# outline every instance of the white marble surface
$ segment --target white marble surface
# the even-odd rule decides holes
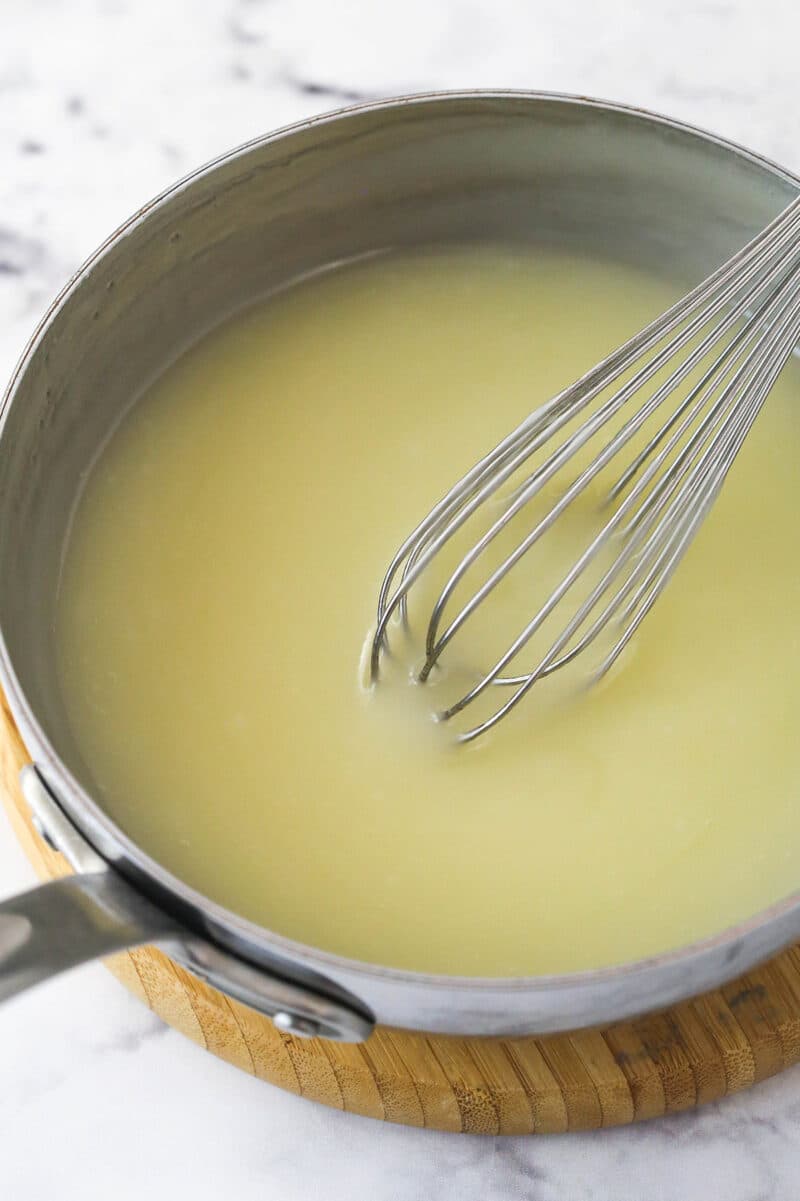
[[[800,170],[800,128],[797,121],[799,13],[795,0],[663,0],[658,4],[584,0],[407,0],[390,7],[368,0],[0,0],[0,375],[7,376],[34,322],[72,269],[131,210],[192,166],[264,130],[353,99],[438,87],[517,86],[581,92],[641,104],[711,127]],[[780,1201],[796,1196],[800,1177],[800,1070],[792,1072],[716,1107],[635,1128],[590,1135],[511,1140],[456,1137],[390,1127],[329,1111],[279,1092],[216,1061],[161,1025],[97,966],[82,970],[8,1006],[0,1015],[0,1195],[13,1201],[169,1198],[304,1201],[369,1197],[369,1201],[555,1200]],[[32,877],[4,822],[0,824],[0,894],[24,886]]]

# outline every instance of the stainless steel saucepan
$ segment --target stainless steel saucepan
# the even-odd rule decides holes
[[[0,997],[9,996],[66,968],[126,947],[155,942],[193,973],[268,1015],[287,1031],[353,1041],[366,1038],[374,1022],[427,1031],[483,1035],[542,1033],[607,1022],[663,1006],[731,979],[800,935],[800,891],[734,929],[650,960],[558,977],[486,979],[423,975],[350,960],[278,936],[219,906],[172,875],[128,838],[93,796],[92,775],[72,739],[56,676],[52,619],[61,550],[81,475],[126,405],[179,350],[240,305],[322,265],[381,248],[476,240],[561,244],[575,251],[621,257],[694,284],[777,214],[800,188],[800,180],[759,157],[701,131],[633,109],[564,96],[514,93],[460,93],[376,103],[313,120],[251,142],[184,179],[134,216],[93,255],[52,306],[27,348],[6,393],[0,417],[0,679],[34,764],[24,772],[23,788],[40,832],[69,858],[77,874],[0,903]]]

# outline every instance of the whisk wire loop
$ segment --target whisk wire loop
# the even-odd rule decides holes
[[[493,685],[514,690],[495,710],[457,737],[468,742],[496,726],[539,681],[578,659],[614,621],[619,630],[592,677],[596,679],[610,669],[664,589],[715,500],[780,371],[800,340],[800,196],[711,276],[567,388],[534,411],[451,487],[399,547],[382,582],[370,655],[371,679],[377,680],[393,616],[408,620],[408,599],[418,581],[472,517],[489,521],[439,587],[425,627],[425,658],[418,679],[425,683],[447,646],[503,580],[619,456],[646,433],[648,439],[614,475],[597,532],[508,647],[460,698],[438,715],[445,721],[462,712]],[[551,484],[557,488],[557,498],[444,624],[455,592],[493,545]],[[577,582],[610,549],[616,554],[531,670],[503,673],[558,609]],[[591,456],[570,480],[568,465],[583,453]],[[594,441],[610,427],[606,442],[593,451]]]

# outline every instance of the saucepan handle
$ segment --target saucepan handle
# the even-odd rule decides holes
[[[70,968],[124,949],[162,939],[172,933],[172,923],[154,906],[143,904],[137,914],[136,895],[112,870],[107,869],[90,874],[71,876],[51,882],[0,902],[0,1002]]]
[[[77,873],[0,902],[0,1002],[70,968],[142,944],[157,943],[193,974],[273,1019],[282,1031],[298,1036],[357,1042],[368,1037],[375,1021],[367,1008],[325,980],[320,989],[291,979],[229,951],[183,925],[126,880],[124,876],[98,854],[68,817],[32,764],[21,771],[21,785],[38,832],[56,850],[64,854]]]
[[[0,902],[0,1002],[72,967],[132,947],[176,936],[178,928],[170,916],[135,890],[85,841],[52,796],[34,766],[26,766],[20,774],[21,789],[30,808],[34,826],[51,847],[63,853],[78,873],[49,883]]]

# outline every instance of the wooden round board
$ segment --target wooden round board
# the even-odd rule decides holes
[[[363,1045],[296,1039],[277,1031],[271,1021],[197,980],[156,948],[141,948],[113,957],[107,965],[125,985],[167,1023],[228,1062],[282,1088],[337,1108],[384,1120],[450,1131],[495,1134],[545,1133],[613,1126],[690,1108],[747,1087],[800,1060],[800,945],[723,988],[653,1015],[605,1028],[538,1038],[468,1038],[428,1035],[380,1026]],[[41,878],[63,875],[70,870],[63,857],[49,849],[33,829],[18,784],[19,769],[29,759],[0,694],[0,784],[12,826]]]

